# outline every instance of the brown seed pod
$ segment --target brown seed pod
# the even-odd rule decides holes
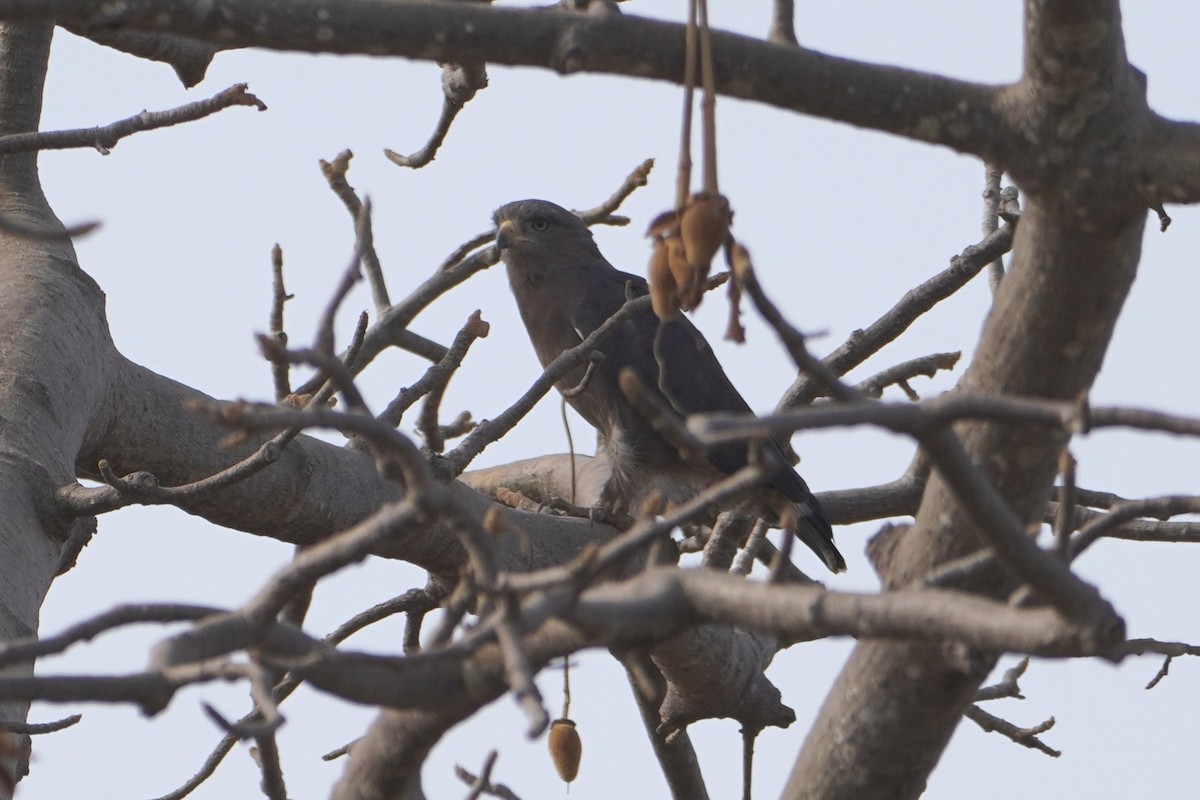
[[[684,243],[689,262],[696,268],[703,267],[706,272],[714,255],[727,241],[732,220],[732,214],[728,200],[721,194],[697,193],[692,196],[682,214],[680,224],[680,233]]]
[[[685,310],[691,310],[698,305],[697,292],[697,274],[695,269],[687,260],[683,242],[677,232],[664,240],[666,248],[668,265],[679,291],[680,305]]]
[[[572,782],[577,775],[580,764],[582,748],[581,741],[574,721],[567,718],[560,718],[552,722],[548,737],[549,750],[556,770],[561,779],[568,783]]]
[[[664,238],[668,235],[677,227],[678,221],[676,211],[670,210],[661,213],[650,222],[646,235],[649,238],[656,240]]]
[[[649,266],[649,281],[652,306],[656,315],[664,321],[673,317],[678,313],[680,306],[678,289],[669,264],[668,246],[661,238],[654,242],[652,255]]]

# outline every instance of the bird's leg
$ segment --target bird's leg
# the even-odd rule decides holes
[[[607,524],[622,530],[627,529],[632,523],[632,518],[626,505],[621,499],[614,480],[610,479],[605,484],[596,503],[589,510],[589,517],[593,522]]]

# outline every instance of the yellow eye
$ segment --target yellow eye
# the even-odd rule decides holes
[[[550,227],[550,223],[546,218],[538,216],[539,217],[533,217],[530,221],[530,225],[531,229],[537,232],[541,232],[546,230]]]

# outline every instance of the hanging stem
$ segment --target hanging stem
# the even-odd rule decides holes
[[[676,188],[676,211],[681,212],[687,201],[690,191],[690,181],[692,164],[690,144],[691,140],[694,89],[696,80],[697,56],[697,0],[688,0],[688,17],[685,38],[684,102],[680,151]]]
[[[699,11],[699,26],[701,73],[704,95],[702,102],[704,159],[703,192],[713,195],[718,194],[715,107],[716,92],[711,39],[707,9],[707,0],[697,0]]]
[[[563,662],[563,669],[564,683],[563,687],[564,697],[563,710],[561,716],[564,719],[569,719],[569,709],[571,697],[570,695],[569,672],[569,656],[565,656]]]

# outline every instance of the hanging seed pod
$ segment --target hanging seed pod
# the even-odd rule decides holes
[[[682,309],[690,311],[698,305],[696,271],[687,260],[685,247],[676,229],[664,240],[667,252],[668,265],[679,292],[679,303]]]
[[[672,249],[678,251],[674,258],[678,259],[683,247],[677,236],[676,215],[672,212],[664,212],[652,221],[647,234],[653,241],[653,248],[649,268],[649,280],[652,305],[656,315],[664,321],[673,317],[680,311],[679,288],[675,275],[676,270],[672,268]],[[678,244],[672,248],[671,239]]]
[[[675,316],[680,309],[679,294],[669,263],[669,257],[666,243],[660,240],[655,242],[649,268],[649,281],[652,306],[655,313],[661,320],[667,320]]]
[[[680,222],[680,235],[683,241],[688,262],[699,274],[698,282],[707,278],[712,258],[728,239],[733,216],[728,201],[723,195],[704,192],[693,194],[684,210]]]
[[[552,722],[548,737],[549,750],[556,770],[561,779],[568,783],[572,782],[577,775],[580,764],[582,748],[581,741],[574,721],[567,718],[560,718]]]

